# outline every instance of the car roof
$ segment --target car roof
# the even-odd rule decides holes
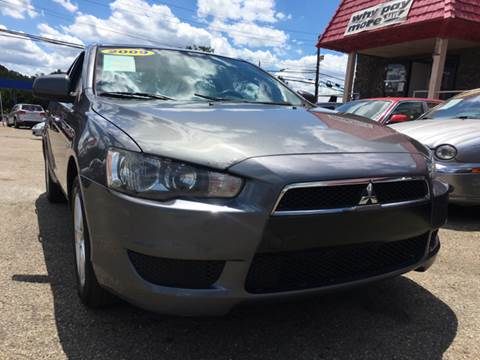
[[[378,97],[380,98],[376,98],[360,99],[363,100],[385,100],[397,102],[402,101],[426,101],[440,103],[444,101],[437,99],[423,98],[403,97]]]
[[[459,94],[452,98],[453,99],[464,98],[468,97],[477,96],[480,94],[480,88],[476,88],[478,89],[474,89],[463,92]]]

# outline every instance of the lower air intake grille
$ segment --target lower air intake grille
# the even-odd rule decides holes
[[[246,290],[251,293],[270,293],[306,289],[338,284],[367,278],[401,269],[419,262],[425,254],[428,240],[428,234],[418,237],[400,241],[313,249],[306,251],[257,254],[254,258],[246,280]]]
[[[139,275],[148,282],[158,285],[172,287],[196,289],[203,289],[210,288],[219,278],[223,270],[225,263],[224,261],[183,260],[171,259],[156,257],[145,255],[131,251],[128,251],[129,258]]]
[[[410,181],[389,182],[379,183],[375,183],[373,186],[377,196],[379,202],[384,204],[391,203],[400,202],[425,198],[429,193],[428,187],[426,181],[422,180],[412,180]]]

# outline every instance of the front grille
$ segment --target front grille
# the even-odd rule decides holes
[[[223,270],[225,263],[224,261],[185,260],[171,259],[150,256],[138,253],[132,251],[128,251],[128,255],[135,269],[140,276],[147,281],[154,284],[162,286],[195,289],[203,289],[210,288],[219,278]]]
[[[401,241],[320,248],[303,251],[257,254],[253,260],[246,281],[246,290],[251,293],[272,293],[313,288],[338,284],[367,278],[401,269],[412,265],[420,261],[425,254],[428,240],[428,234],[421,236]]]
[[[284,193],[276,207],[275,212],[294,211],[302,211],[332,209],[349,208],[358,206],[362,197],[365,193],[368,182],[362,181],[361,183],[347,184],[339,184],[303,187],[293,187]],[[428,185],[424,179],[415,179],[407,180],[401,179],[397,181],[372,182],[373,195],[375,195],[379,204],[386,204],[425,199],[429,195]]]

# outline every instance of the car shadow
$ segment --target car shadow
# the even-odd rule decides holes
[[[458,325],[456,316],[450,307],[425,289],[409,279],[402,277],[346,292],[289,303],[241,306],[225,317],[213,318],[183,318],[153,314],[123,303],[108,309],[93,311],[86,308],[78,300],[75,288],[70,215],[66,204],[55,205],[48,203],[44,193],[35,201],[42,247],[54,302],[54,313],[59,339],[64,352],[71,359],[306,359],[375,359],[392,358],[415,359],[440,359],[455,337]],[[29,277],[24,275],[19,278],[24,281]]]
[[[455,205],[449,205],[449,211],[447,224],[443,227],[447,229],[460,231],[471,232],[480,231],[480,206],[471,207],[467,207]]]

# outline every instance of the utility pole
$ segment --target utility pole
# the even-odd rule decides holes
[[[1,116],[0,120],[2,123],[2,125],[5,125],[4,121],[3,108],[2,94],[0,89],[0,116]]]
[[[318,102],[319,90],[319,86],[320,68],[320,63],[324,58],[324,56],[320,54],[320,49],[321,48],[317,47],[317,56],[316,69],[315,88],[315,100],[317,104]]]

